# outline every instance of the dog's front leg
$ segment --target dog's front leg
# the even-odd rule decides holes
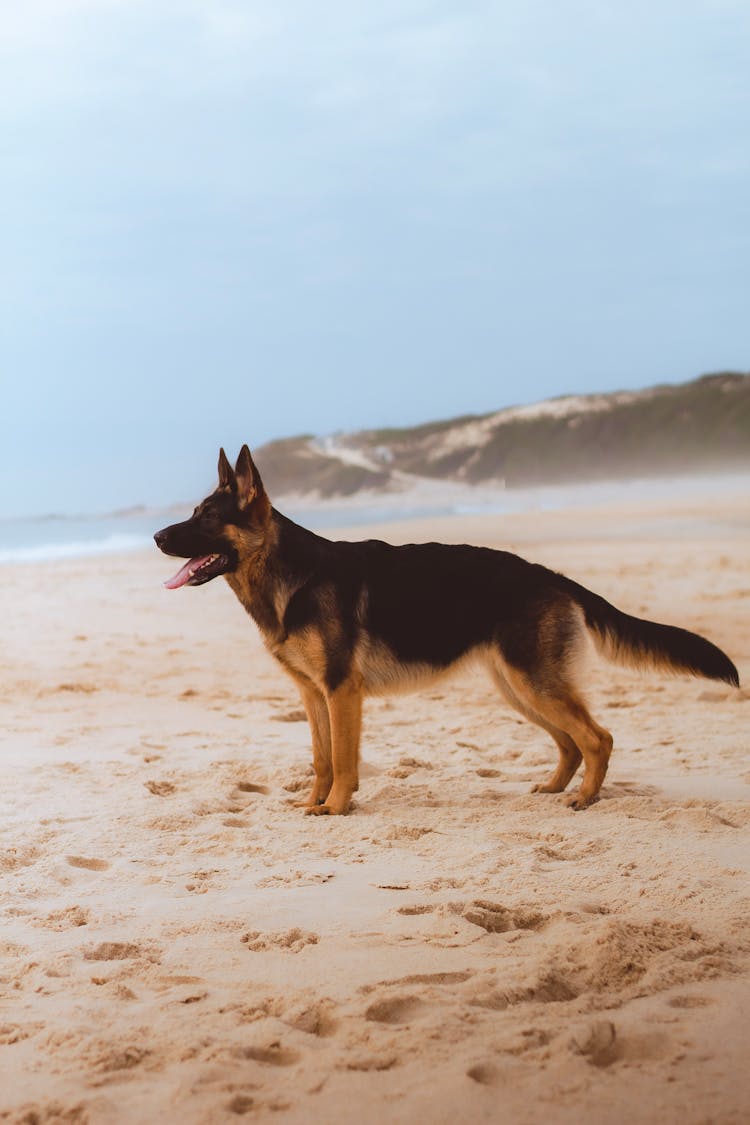
[[[295,677],[311,730],[313,761],[315,776],[311,792],[306,800],[298,803],[298,807],[311,808],[324,804],[333,783],[333,772],[331,738],[328,707],[324,695],[312,682],[306,679]]]
[[[362,706],[362,685],[349,678],[326,696],[330,726],[332,753],[333,783],[325,803],[308,808],[308,814],[343,814],[348,810],[353,792],[358,788],[359,745],[360,741]]]

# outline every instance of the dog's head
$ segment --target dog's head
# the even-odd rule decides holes
[[[218,461],[219,483],[217,489],[198,505],[189,519],[158,531],[154,537],[156,544],[165,554],[188,559],[187,563],[164,585],[171,590],[187,585],[199,586],[220,575],[232,573],[242,564],[252,559],[262,547],[271,519],[271,505],[247,445],[243,446],[233,470],[222,448]]]

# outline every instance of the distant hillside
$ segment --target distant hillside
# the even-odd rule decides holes
[[[507,487],[750,468],[750,375],[727,372],[704,376],[685,384],[659,386],[639,391],[555,398],[534,405],[511,407],[486,415],[461,417],[413,427],[363,431],[320,438],[303,436],[270,442],[256,451],[258,463],[271,494],[317,495],[324,498],[345,497],[364,490],[401,491],[423,479],[460,481],[466,484],[503,484]]]

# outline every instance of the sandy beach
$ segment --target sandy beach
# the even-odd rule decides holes
[[[294,686],[272,659],[224,581],[170,593],[160,587],[175,567],[158,552],[0,567],[3,626],[0,821],[0,1120],[21,1124],[257,1121],[393,1123],[433,1122],[739,1124],[750,1119],[747,1028],[750,1011],[750,846],[750,501],[736,493],[585,510],[425,520],[336,533],[336,537],[466,541],[510,549],[569,574],[627,611],[703,632],[727,651],[740,669],[741,690],[706,681],[639,675],[591,658],[588,694],[593,714],[614,733],[615,749],[599,803],[577,814],[560,797],[530,794],[557,758],[550,738],[510,710],[479,673],[413,695],[371,700],[366,705],[361,786],[350,816],[309,818],[293,805],[310,781],[309,731]]]

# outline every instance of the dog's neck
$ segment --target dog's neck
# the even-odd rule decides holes
[[[282,630],[283,610],[276,595],[274,576],[274,567],[269,565],[269,561],[274,555],[278,537],[274,533],[276,529],[271,521],[262,543],[250,557],[242,561],[235,571],[225,575],[227,582],[247,612],[251,615],[266,639],[277,637]]]
[[[311,568],[304,563],[305,555],[296,540],[308,538],[319,541],[319,537],[295,524],[273,508],[270,518],[260,547],[233,572],[225,575],[226,580],[245,609],[257,624],[267,645],[274,650],[287,638],[284,621],[287,608],[292,597],[309,578]]]

